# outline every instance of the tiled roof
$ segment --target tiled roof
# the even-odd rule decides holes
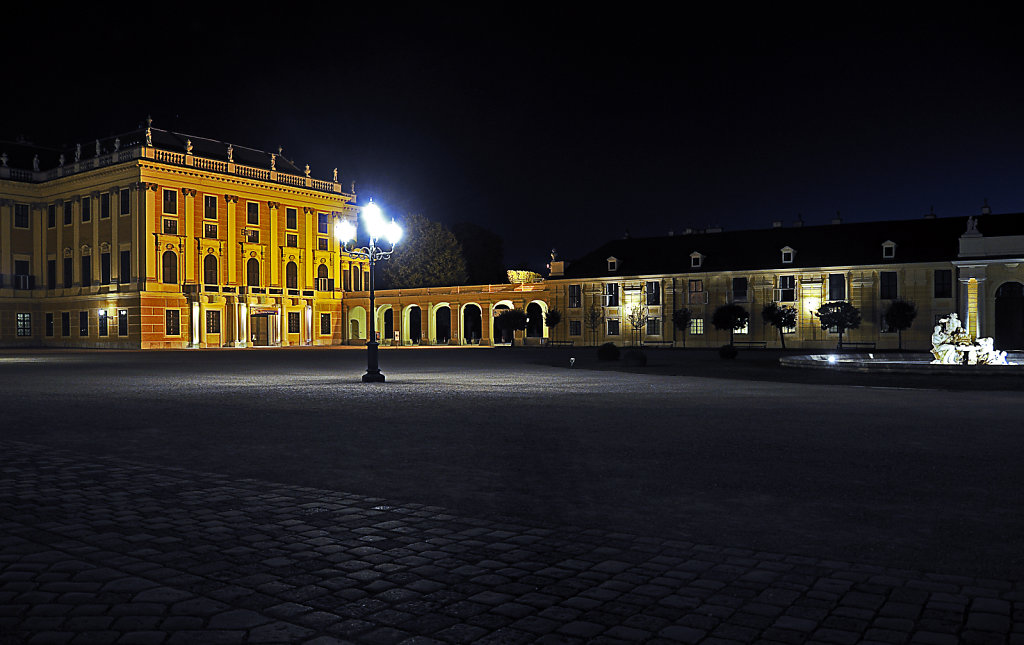
[[[565,277],[598,277],[779,269],[912,263],[956,260],[959,248],[958,238],[967,230],[968,216],[947,218],[936,218],[780,228],[726,232],[695,233],[653,238],[638,238],[614,240],[577,260],[567,263]],[[978,230],[985,236],[1024,235],[1024,214],[987,214],[976,216]],[[883,259],[883,242],[895,242],[894,258]],[[792,263],[783,264],[781,249],[788,246],[795,251]],[[703,256],[701,267],[691,267],[691,254],[696,252]],[[617,271],[609,272],[607,260],[611,256],[618,260]]]

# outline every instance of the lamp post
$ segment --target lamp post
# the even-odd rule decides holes
[[[385,378],[378,367],[378,350],[379,344],[376,339],[375,320],[374,270],[376,262],[389,259],[402,235],[402,229],[394,220],[386,223],[380,208],[371,201],[362,209],[362,216],[369,238],[368,246],[348,248],[348,243],[356,240],[356,227],[346,220],[338,220],[335,225],[335,236],[342,244],[344,250],[352,257],[369,259],[369,293],[370,303],[367,350],[367,371],[362,378],[363,382],[384,382]],[[389,251],[376,246],[381,238],[386,238],[391,245]]]

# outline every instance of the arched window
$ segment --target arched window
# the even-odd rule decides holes
[[[252,287],[258,287],[260,284],[260,268],[259,261],[255,258],[251,258],[247,261],[246,268],[247,286]]]
[[[328,277],[328,267],[324,264],[320,264],[318,267],[317,276],[318,278],[327,279]]]
[[[164,251],[162,258],[162,282],[166,284],[177,284],[178,280],[177,274],[178,265],[178,261],[176,253],[172,251]]]
[[[317,272],[316,289],[319,291],[328,291],[332,288],[328,278],[329,272],[327,265],[321,263],[318,267]]]
[[[291,289],[298,289],[298,284],[297,265],[293,262],[289,262],[286,266],[286,288]]]
[[[211,285],[215,285],[219,283],[218,276],[218,261],[215,255],[210,254],[205,256],[203,266],[204,284]]]

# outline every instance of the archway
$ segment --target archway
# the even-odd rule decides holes
[[[531,302],[527,307],[526,311],[528,319],[527,318],[526,337],[539,338],[544,336],[544,319],[543,310],[541,306],[538,302]]]
[[[366,340],[366,310],[359,306],[355,306],[349,311],[348,318],[348,336],[349,340]]]
[[[451,339],[451,310],[449,305],[445,304],[435,308],[434,332],[434,340],[435,344],[448,344]]]
[[[462,316],[462,342],[465,344],[480,344],[482,335],[482,310],[479,305],[473,303],[463,305]]]
[[[1024,349],[1024,285],[1018,282],[1005,282],[997,290],[995,296],[995,310],[994,343],[996,348],[1002,350],[1015,350]]]
[[[506,338],[502,330],[498,329],[496,322],[497,316],[504,310],[513,309],[511,301],[501,301],[492,307],[491,334],[492,342],[497,343],[501,342],[506,343],[511,341],[512,337],[511,335]]]
[[[419,305],[408,305],[403,312],[402,337],[403,343],[416,344],[420,343],[422,335],[422,317]]]
[[[394,337],[394,313],[392,308],[389,306],[383,311],[383,327],[382,342],[390,343]]]

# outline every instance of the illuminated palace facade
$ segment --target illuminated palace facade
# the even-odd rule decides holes
[[[366,342],[369,309],[367,265],[343,252],[332,236],[335,221],[357,219],[356,194],[344,190],[335,171],[331,180],[316,179],[284,156],[149,127],[67,150],[44,149],[26,144],[0,144],[0,346],[151,348],[360,345]],[[492,321],[503,309],[520,308],[528,312],[528,327],[515,335],[524,344],[627,345],[717,347],[730,337],[710,324],[715,308],[736,302],[751,314],[748,326],[736,333],[736,342],[779,347],[779,331],[763,322],[760,310],[771,301],[797,309],[797,324],[785,331],[787,348],[835,348],[838,335],[821,329],[813,313],[823,302],[848,301],[862,311],[863,323],[844,340],[895,349],[898,333],[886,327],[882,313],[895,299],[913,301],[920,311],[911,329],[903,333],[904,347],[926,350],[935,320],[956,311],[975,335],[994,336],[999,349],[1024,349],[1024,215],[995,215],[986,206],[978,216],[810,226],[777,224],[762,230],[726,232],[719,230],[689,231],[663,237],[616,240],[573,262],[552,259],[548,278],[536,283],[377,290],[375,320],[382,345],[494,345],[503,342]],[[685,308],[692,318],[684,331],[672,324],[672,313]],[[543,316],[557,308],[562,322],[548,329]]]

